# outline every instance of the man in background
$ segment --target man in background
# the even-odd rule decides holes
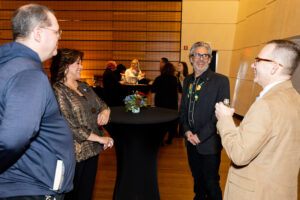
[[[15,11],[11,21],[14,41],[0,46],[0,199],[18,200],[63,199],[64,194],[72,189],[73,176],[75,165],[74,151],[72,134],[67,123],[61,114],[47,76],[42,66],[42,62],[50,58],[57,53],[57,46],[61,31],[52,10],[44,6],[36,4],[29,4],[21,7]]]
[[[194,180],[194,189],[195,195],[194,200],[202,200],[206,199],[215,200],[222,200],[222,192],[219,185],[219,170],[221,151],[222,147],[220,138],[217,133],[216,126],[217,119],[214,112],[216,103],[225,99],[229,99],[230,95],[229,86],[229,81],[227,77],[212,71],[209,67],[212,57],[212,50],[209,44],[202,42],[197,42],[191,47],[189,58],[194,69],[194,73],[186,77],[183,84],[183,90],[180,111],[180,117],[186,142],[189,163]]]
[[[160,63],[159,64],[160,70],[169,62],[168,58],[163,57],[160,59]]]
[[[235,109],[224,106],[223,103],[216,103],[216,115],[218,119],[217,125],[222,141],[223,146],[233,163],[230,168],[225,189],[224,199],[229,200],[263,199],[282,200],[297,200],[297,186],[300,161],[300,96],[293,87],[290,80],[293,72],[299,64],[300,54],[300,50],[299,46],[292,42],[284,40],[274,40],[267,43],[265,47],[262,49],[252,65],[255,75],[254,81],[264,88],[245,116],[239,127],[236,127],[232,118]]]

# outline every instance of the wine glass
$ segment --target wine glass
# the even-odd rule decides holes
[[[223,104],[228,107],[230,106],[230,100],[227,98],[226,97],[223,101]]]

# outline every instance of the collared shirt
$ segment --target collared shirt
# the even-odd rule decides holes
[[[194,119],[195,109],[195,104],[199,99],[197,92],[201,90],[201,89],[206,80],[205,81],[205,76],[199,76],[193,79],[189,82],[189,90],[188,95],[189,101],[188,118],[189,125],[193,130],[194,126],[194,122],[195,123]]]
[[[86,83],[78,81],[78,89],[83,96],[81,96],[73,90],[63,84],[58,82],[53,85],[54,91],[58,101],[61,111],[67,120],[72,131],[73,135],[75,149],[76,161],[78,162],[82,161],[99,154],[102,150],[104,146],[96,142],[86,140],[92,132],[97,135],[101,136],[105,136],[102,129],[99,129],[97,125],[97,118],[99,113],[105,109],[109,109],[105,102],[100,99],[94,92],[90,86]]]
[[[255,99],[258,100],[262,97],[263,97],[264,94],[268,92],[271,88],[280,83],[285,81],[287,80],[281,80],[283,81],[278,81],[270,84],[265,87],[260,93],[258,97]]]
[[[180,108],[180,117],[182,124],[183,129],[183,133],[190,131],[198,136],[200,143],[197,147],[198,151],[204,154],[214,154],[220,152],[221,146],[220,139],[216,132],[216,124],[217,120],[215,114],[215,105],[216,103],[230,98],[229,91],[229,81],[227,77],[223,75],[216,73],[209,69],[201,75],[195,78],[194,74],[189,75],[185,78],[184,82],[181,105]]]

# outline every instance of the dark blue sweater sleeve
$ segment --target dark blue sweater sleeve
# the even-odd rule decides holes
[[[29,70],[20,72],[9,79],[2,94],[3,112],[0,127],[0,173],[4,171],[17,161],[21,157],[23,153],[30,144],[31,140],[38,134],[42,115],[43,115],[46,103],[46,94],[45,83],[49,84],[47,76],[42,71],[36,70]]]

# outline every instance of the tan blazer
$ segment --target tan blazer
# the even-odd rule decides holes
[[[291,81],[285,81],[273,87],[260,99],[253,104],[244,118],[239,127],[235,127],[232,117],[223,117],[218,121],[217,126],[222,140],[222,144],[233,163],[230,167],[225,190],[224,200],[297,200],[297,190],[298,176],[300,164],[300,96],[293,87]]]

